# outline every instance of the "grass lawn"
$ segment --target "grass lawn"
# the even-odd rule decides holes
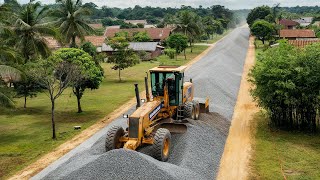
[[[268,125],[268,119],[262,113],[258,113],[254,120],[257,124],[255,135],[254,154],[251,162],[252,172],[251,179],[268,179],[272,180],[279,179],[284,179],[284,175],[288,179],[305,180],[310,179],[320,179],[320,134],[308,134],[297,132],[289,132],[277,130],[271,130]]]
[[[194,46],[192,54],[189,49],[186,50],[187,54],[187,60],[184,60],[183,54],[178,55],[178,60],[169,60],[164,55],[160,57],[155,61],[143,62],[131,68],[126,69],[121,72],[122,76],[123,82],[118,82],[118,72],[111,70],[111,64],[102,64],[105,71],[105,78],[99,89],[92,91],[87,89],[81,101],[84,112],[80,114],[76,113],[77,109],[76,98],[72,93],[70,89],[66,90],[56,103],[56,118],[57,140],[51,140],[51,117],[50,110],[51,106],[49,98],[43,93],[32,99],[28,99],[27,104],[27,109],[23,109],[23,99],[16,99],[17,109],[0,109],[0,179],[6,178],[33,162],[59,145],[81,132],[81,130],[77,131],[73,130],[73,126],[78,125],[82,126],[82,130],[88,127],[111,112],[115,109],[123,104],[134,96],[134,83],[139,83],[141,92],[143,89],[144,78],[146,70],[159,65],[182,65],[186,63],[208,48],[207,46]]]
[[[203,40],[202,42],[210,44],[212,44],[218,41],[232,31],[234,29],[229,29],[225,31],[224,32],[224,33],[220,35],[216,34],[217,35],[213,35],[215,36],[211,39],[207,40]]]

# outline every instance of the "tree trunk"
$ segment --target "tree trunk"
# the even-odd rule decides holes
[[[26,108],[27,99],[27,95],[25,95],[24,98],[24,108]]]
[[[119,74],[118,72],[119,80],[120,82],[121,80],[121,73],[120,75],[121,69],[119,67]]]
[[[76,48],[76,42],[75,41],[76,37],[74,36],[72,36],[72,41],[70,45],[70,48]]]
[[[52,123],[52,139],[56,139],[55,123],[54,117],[55,103],[54,101],[56,100],[52,99],[51,100],[52,106],[51,111],[52,119],[51,117]]]
[[[263,44],[265,44],[265,40],[263,38],[262,40]]]
[[[192,45],[192,41],[190,39],[190,43],[191,53],[193,52]]]
[[[81,104],[80,99],[81,101],[80,89],[78,88],[76,88],[76,93],[77,101],[78,109],[78,113],[79,113],[83,112],[81,106]]]
[[[184,48],[184,53],[185,59],[186,61],[186,50]]]

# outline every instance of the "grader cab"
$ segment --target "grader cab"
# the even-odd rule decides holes
[[[187,66],[182,66],[178,67],[174,66],[161,66],[149,70],[151,82],[151,96],[149,92],[149,87],[148,78],[145,78],[146,94],[146,102],[133,113],[129,116],[128,127],[125,131],[121,126],[114,126],[108,131],[105,144],[106,150],[107,151],[120,148],[124,148],[134,150],[143,145],[150,145],[152,146],[150,154],[155,158],[162,161],[167,161],[170,151],[171,133],[184,133],[187,129],[186,122],[187,124],[186,118],[198,120],[200,112],[208,112],[209,108],[209,100],[207,99],[204,101],[200,102],[193,97],[194,89],[192,81],[188,82],[184,82],[184,72]]]

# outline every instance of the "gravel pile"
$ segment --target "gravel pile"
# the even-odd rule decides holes
[[[187,133],[172,135],[172,139],[171,154],[168,162],[161,162],[147,155],[149,151],[147,146],[138,150],[139,152],[121,149],[107,152],[104,151],[104,137],[99,139],[90,149],[82,153],[76,155],[73,159],[68,161],[44,178],[45,179],[145,179],[149,178],[156,179],[214,179],[215,173],[212,169],[218,168],[220,158],[218,158],[221,151],[223,151],[224,145],[223,139],[225,139],[228,133],[228,128],[231,123],[217,113],[211,113],[209,114],[201,114],[201,119],[198,121],[189,120],[188,129]]]
[[[108,152],[104,152],[104,141],[106,133],[112,125],[120,125],[125,128],[127,119],[120,118],[116,120],[109,126],[105,128],[41,172],[31,179],[214,179],[218,169],[234,108],[236,101],[240,83],[243,66],[248,46],[249,31],[248,28],[237,28],[226,37],[223,41],[219,42],[213,50],[206,56],[192,66],[185,74],[187,75],[186,79],[192,78],[195,85],[195,97],[204,97],[208,96],[210,99],[210,111],[218,113],[202,114],[199,121],[194,121],[190,120],[187,133],[172,136],[171,154],[169,158],[168,162],[160,162],[147,155],[148,153],[148,147],[142,148],[138,150],[139,152],[120,149]],[[134,109],[129,111],[130,115]]]

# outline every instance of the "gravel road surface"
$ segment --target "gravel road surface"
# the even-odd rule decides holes
[[[122,149],[104,152],[104,144],[105,134],[112,125],[119,125],[125,127],[128,120],[120,117],[76,148],[71,151],[35,176],[31,179],[214,179],[216,176],[228,131],[239,88],[243,66],[248,47],[249,32],[248,28],[237,28],[225,38],[216,44],[216,47],[200,60],[193,65],[186,73],[187,79],[192,78],[195,85],[195,97],[204,97],[208,96],[210,99],[210,111],[214,113],[202,114],[199,121],[194,121],[190,120],[187,133],[172,136],[171,154],[168,162],[160,162],[147,155],[144,148],[140,149],[139,152]],[[133,107],[127,114],[131,114],[134,110]]]

